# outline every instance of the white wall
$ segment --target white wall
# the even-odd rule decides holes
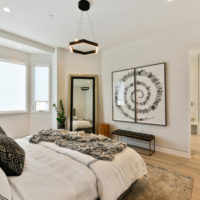
[[[98,75],[98,117],[98,122],[103,122],[103,112],[102,101],[103,103],[102,94],[102,85],[101,66],[101,61],[102,57],[101,56],[101,52],[97,53],[99,54],[85,55],[85,56],[77,54],[72,54],[69,50],[68,52],[68,57],[67,61],[68,71],[67,77],[70,74],[94,74]],[[68,80],[67,78],[67,82],[68,84]],[[67,94],[69,95],[69,91]]]
[[[187,27],[152,36],[147,38],[104,51],[102,55],[103,103],[104,117],[104,121],[111,124],[113,129],[119,128],[124,129],[129,129],[135,131],[143,131],[147,133],[156,135],[156,144],[159,148],[160,151],[165,151],[179,155],[188,156],[190,153],[190,70],[188,58],[189,56],[188,52],[189,48],[196,46],[200,46],[200,30],[195,25],[191,25],[191,27]],[[121,122],[114,122],[112,119],[112,91],[111,72],[118,70],[157,63],[161,62],[167,62],[167,100],[168,122],[168,126],[164,127]]]
[[[57,88],[58,84],[57,69],[57,49],[56,49],[53,55],[52,60],[52,68],[51,79],[52,77],[51,85],[52,91],[51,89],[52,100],[52,104],[57,104]],[[57,114],[55,110],[56,109],[52,109],[52,117],[51,115],[52,128],[57,128],[57,122],[56,120]]]
[[[68,98],[70,94],[69,90],[69,74],[94,74],[98,75],[99,90],[98,91],[99,96],[98,101],[99,101],[98,106],[98,121],[102,121],[102,103],[101,105],[102,99],[102,89],[101,85],[102,81],[101,76],[101,53],[93,55],[87,55],[85,56],[77,54],[73,54],[69,51],[65,49],[58,48],[57,51],[58,75],[57,73],[58,81],[58,100],[62,98],[65,103],[66,113],[68,117]]]
[[[119,128],[140,131],[143,129],[144,132],[156,135],[156,144],[160,150],[182,155],[188,155],[190,152],[190,68],[188,60],[188,49],[196,46],[200,46],[200,31],[198,25],[191,25],[186,27],[153,36],[114,48],[106,50],[101,54],[84,56],[76,54],[72,54],[68,51],[59,47],[53,57],[52,72],[52,94],[53,98],[52,103],[56,103],[58,99],[63,99],[67,110],[68,101],[68,74],[97,74],[99,78],[99,90],[98,121],[110,123],[112,129]],[[168,126],[164,127],[129,123],[119,122],[112,121],[112,91],[111,72],[117,70],[156,63],[167,62],[167,96]],[[13,137],[20,137],[32,133],[39,128],[50,126],[56,127],[56,113],[53,115],[40,116],[26,114],[14,115],[0,115],[0,126],[3,126],[9,135]],[[30,64],[31,55],[6,48],[0,47],[0,58],[9,59]],[[50,122],[49,118],[53,119],[52,125]],[[44,124],[47,119],[48,123]]]
[[[86,96],[86,100],[85,104],[86,110],[85,119],[87,119],[91,121],[92,121],[93,117],[92,113],[93,107],[93,97],[92,99],[93,95],[93,88],[91,87],[92,85],[92,83],[89,84],[91,85],[88,91],[86,91],[86,95],[84,96]]]
[[[76,117],[80,119],[86,119],[87,110],[86,105],[87,105],[86,102],[86,92],[81,91],[81,90],[80,86],[75,86],[73,87],[74,89],[74,101],[73,108],[75,108],[76,113]],[[92,99],[92,96],[91,97]]]
[[[21,137],[35,133],[39,130],[45,128],[50,128],[52,127],[51,118],[51,113],[41,113],[35,114],[31,113],[31,105],[29,104],[31,99],[31,91],[32,87],[31,82],[31,68],[32,64],[37,63],[50,63],[51,65],[51,56],[45,54],[43,55],[33,55],[15,50],[3,47],[0,46],[0,59],[11,60],[17,62],[25,63],[27,65],[28,69],[28,100],[27,98],[28,104],[28,112],[24,114],[18,114],[0,115],[0,124],[6,132],[10,137],[17,138]]]
[[[191,105],[191,121],[196,122],[198,122],[198,105],[199,107],[198,90],[199,86],[198,83],[199,81],[199,77],[198,73],[199,73],[198,67],[199,69],[198,62],[198,56],[199,56],[198,52],[195,52],[191,51],[190,54],[190,59],[191,77],[191,103],[194,105]]]

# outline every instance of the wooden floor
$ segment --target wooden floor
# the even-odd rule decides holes
[[[142,156],[146,162],[152,164],[156,166],[162,167],[176,172],[179,173],[191,176],[194,178],[193,189],[192,196],[191,200],[200,200],[200,136],[196,136],[192,135],[191,141],[192,151],[192,155],[191,159],[188,159],[170,155],[158,152],[151,156],[147,156],[143,155]]]

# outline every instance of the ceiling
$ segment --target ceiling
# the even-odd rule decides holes
[[[200,0],[173,0],[173,2],[168,2],[168,0],[91,0],[92,5],[90,10],[90,14],[96,35],[97,41],[102,49],[113,47],[124,43],[146,37],[150,35],[195,23],[199,23],[200,17],[200,11],[199,13],[200,4]],[[68,42],[75,39],[80,15],[80,12],[77,7],[78,0],[7,0],[0,0],[0,29],[8,31],[54,47],[67,47]],[[85,39],[92,39],[89,24],[84,23],[83,36],[90,36]],[[3,11],[3,7],[9,7],[11,11],[10,13],[6,13]]]

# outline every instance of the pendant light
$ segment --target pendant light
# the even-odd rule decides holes
[[[90,2],[87,0],[80,0],[78,3],[78,7],[81,11],[81,13],[78,30],[77,33],[77,38],[81,38],[79,39],[74,39],[76,40],[69,43],[69,47],[72,53],[75,53],[83,55],[93,54],[97,54],[98,52],[98,43],[96,43],[95,35],[94,31],[89,14],[88,12],[90,8]],[[90,41],[86,39],[82,39],[81,36],[82,33],[83,15],[87,12],[88,19],[90,26],[94,41]]]

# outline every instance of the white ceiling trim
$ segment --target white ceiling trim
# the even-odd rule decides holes
[[[19,35],[8,32],[4,30],[0,29],[0,37],[11,41],[19,43],[25,45],[38,49],[39,49],[46,52],[50,53],[54,53],[55,48],[51,46],[35,41],[24,37]]]

